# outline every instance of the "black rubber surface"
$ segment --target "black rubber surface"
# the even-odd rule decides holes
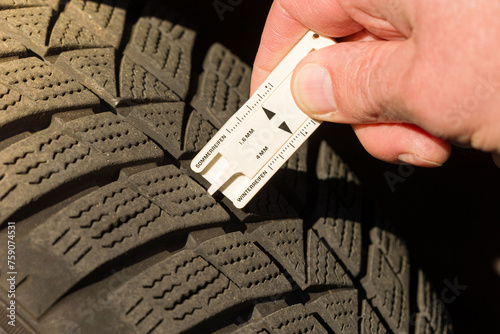
[[[196,42],[196,29],[166,3],[110,0],[30,1],[0,1],[0,35],[5,40],[0,50],[0,258],[6,263],[7,222],[16,221],[17,279],[17,333],[205,333],[216,332],[257,333],[449,333],[451,329],[446,312],[422,271],[411,265],[405,243],[397,237],[387,220],[362,196],[357,178],[328,144],[314,137],[298,151],[272,181],[244,211],[236,209],[225,199],[208,195],[205,182],[188,170],[189,160],[248,97],[251,68],[219,43],[206,48]],[[7,289],[6,266],[0,266],[0,328],[14,333],[6,320]]]

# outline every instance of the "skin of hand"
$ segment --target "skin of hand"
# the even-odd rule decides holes
[[[405,163],[428,167],[441,166],[450,156],[450,142],[490,152],[500,153],[500,20],[500,1],[485,0],[275,0],[270,11],[254,66],[252,81],[252,93],[309,29],[325,36],[336,38],[341,43],[310,53],[294,70],[291,87],[297,105],[311,117],[326,121],[351,124],[365,149],[375,157],[388,162]]]

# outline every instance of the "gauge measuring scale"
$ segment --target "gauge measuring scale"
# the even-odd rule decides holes
[[[218,190],[234,203],[237,208],[243,208],[319,126],[320,122],[312,119],[302,112],[295,103],[290,88],[292,73],[298,63],[310,52],[324,47],[334,45],[335,41],[309,31],[278,65],[254,94],[226,123],[196,156],[191,162],[191,169],[206,179],[211,185],[207,191],[212,195]]]

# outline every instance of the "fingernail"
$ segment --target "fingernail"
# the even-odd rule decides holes
[[[313,115],[317,114],[318,115],[335,112],[337,110],[337,106],[333,96],[333,92],[332,81],[328,70],[325,68],[316,64],[307,64],[301,69],[296,78],[294,84],[294,95],[299,108],[305,112]]]
[[[402,154],[397,157],[397,158],[400,162],[408,164],[421,166],[426,167],[438,167],[442,166],[442,164],[428,160],[422,158],[414,154],[408,153],[406,154]]]
[[[498,276],[499,275],[500,277],[500,258],[497,258],[494,263],[494,268]]]
[[[492,156],[493,160],[496,165],[496,166],[500,168],[500,154],[496,153],[493,153]]]

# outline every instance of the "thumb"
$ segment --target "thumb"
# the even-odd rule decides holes
[[[404,89],[413,58],[412,49],[407,41],[398,41],[344,42],[312,52],[298,64],[293,75],[291,87],[296,103],[304,112],[317,119],[341,123],[359,124],[393,122],[412,122],[411,115],[407,115],[404,98]]]

